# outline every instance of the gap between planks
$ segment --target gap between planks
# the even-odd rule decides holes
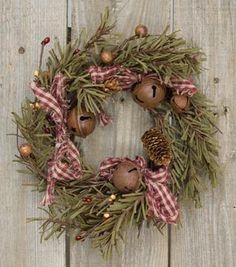
[[[66,11],[67,17],[66,22],[67,26],[66,31],[66,43],[68,44],[71,40],[71,29],[72,11],[72,4],[71,0],[66,0],[66,4],[67,12]],[[71,256],[71,247],[70,243],[71,243],[70,233],[69,229],[66,229],[65,234],[65,267],[70,267],[71,265],[70,254]]]
[[[167,260],[168,267],[171,267],[171,261],[172,263],[171,256],[172,258],[171,248],[172,243],[171,239],[172,241],[171,234],[172,234],[171,227],[173,226],[169,225],[167,226],[168,228],[167,234],[168,238],[168,245],[167,250],[168,256],[167,254],[168,262]],[[174,1],[176,0],[170,0],[171,4],[170,2],[170,31],[173,32],[174,30],[174,22],[175,24],[174,17],[174,13],[175,3]],[[171,125],[171,120],[170,123]]]

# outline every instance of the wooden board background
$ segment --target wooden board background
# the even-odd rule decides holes
[[[1,136],[0,167],[1,171],[0,204],[0,267],[47,267],[70,267],[93,267],[98,266],[127,267],[190,267],[236,267],[236,195],[236,104],[236,0],[230,0],[73,0],[0,0],[1,19],[0,36],[0,80]],[[154,229],[143,229],[140,238],[136,238],[137,232],[132,230],[127,233],[122,255],[114,257],[111,262],[105,263],[96,251],[91,248],[89,242],[75,244],[73,240],[65,242],[65,236],[59,241],[53,240],[40,244],[40,237],[37,224],[26,224],[26,218],[42,216],[37,206],[41,198],[28,187],[21,184],[35,183],[33,179],[16,173],[17,166],[11,162],[16,151],[16,143],[14,138],[6,135],[15,131],[15,127],[11,122],[11,111],[19,111],[21,102],[25,96],[31,96],[28,85],[38,61],[40,42],[45,36],[58,37],[62,42],[66,43],[67,27],[71,26],[72,38],[76,38],[79,31],[84,27],[93,30],[105,6],[109,6],[117,20],[117,30],[126,36],[132,33],[135,26],[140,23],[146,24],[151,32],[161,32],[166,24],[170,24],[172,30],[180,29],[187,40],[202,47],[208,57],[205,65],[207,69],[201,77],[201,87],[216,102],[220,128],[224,132],[219,137],[221,148],[220,158],[223,169],[219,187],[203,194],[204,205],[202,209],[196,210],[183,204],[182,221],[183,227],[179,229],[172,227],[169,246],[167,232],[162,236]],[[127,94],[118,96],[115,104],[110,105],[109,110],[115,123],[103,129],[99,129],[84,142],[83,146],[89,160],[96,166],[101,159],[111,155],[132,157],[143,152],[139,139],[142,134],[151,124],[148,114],[136,105]],[[122,96],[124,101],[119,101]]]

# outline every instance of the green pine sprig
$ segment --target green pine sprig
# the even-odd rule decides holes
[[[46,117],[46,113],[40,109],[35,110],[35,109],[31,107],[31,101],[27,100],[21,109],[21,117],[15,113],[13,113],[15,123],[21,134],[21,137],[16,138],[23,138],[27,143],[31,144],[33,152],[32,153],[33,157],[25,157],[27,158],[17,156],[16,162],[20,163],[26,166],[28,172],[39,178],[43,182],[46,176],[47,172],[47,162],[51,157],[54,150],[54,146],[55,142],[53,135],[51,133],[54,127],[49,122]]]
[[[163,116],[158,120],[155,121],[161,122],[164,135],[168,138],[171,144],[172,158],[170,170],[171,170],[171,183],[170,185],[172,192],[178,195],[180,199],[193,200],[197,208],[201,206],[200,192],[204,190],[207,185],[207,177],[214,187],[217,183],[217,175],[220,170],[218,160],[218,151],[219,147],[216,138],[216,134],[219,130],[216,125],[216,119],[213,111],[214,105],[201,93],[199,92],[191,98],[191,104],[190,108],[186,113],[178,114],[173,110],[168,102],[165,103],[163,107],[155,111],[154,117]]]
[[[129,39],[115,51],[117,56],[114,63],[120,64],[128,68],[141,73],[156,73],[160,79],[162,81],[167,84],[171,77],[186,79],[194,75],[198,75],[202,72],[201,63],[204,59],[204,55],[200,49],[196,47],[188,47],[185,40],[182,38],[177,37],[177,32],[167,33],[169,28],[168,26],[160,35],[148,35],[142,38],[136,37],[132,37]]]
[[[73,235],[73,236],[80,235],[82,240],[86,238],[90,238],[94,247],[99,248],[103,256],[107,259],[111,258],[113,250],[117,250],[125,232],[128,228],[134,225],[141,227],[144,220],[147,220],[147,206],[145,193],[147,189],[143,183],[136,192],[128,194],[123,194],[116,189],[110,182],[105,182],[97,177],[91,170],[87,170],[81,180],[68,183],[59,182],[56,188],[56,202],[46,211],[48,214],[48,219],[42,219],[43,223],[41,229],[43,238],[48,239],[53,235],[60,236],[68,227]],[[164,225],[160,223],[155,223],[156,227],[161,231]],[[110,198],[111,194],[116,195],[116,199],[111,201]],[[91,198],[91,202],[87,203],[84,199]],[[104,218],[104,214],[109,214],[109,218]]]

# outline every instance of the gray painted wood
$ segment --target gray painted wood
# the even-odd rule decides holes
[[[235,139],[236,119],[236,108],[235,104],[236,98],[236,82],[235,78],[236,68],[236,37],[235,33],[236,21],[236,1],[216,0],[212,1],[198,0],[176,0],[174,12],[175,29],[181,29],[185,38],[202,47],[208,57],[205,66],[208,70],[201,76],[201,86],[214,101],[218,105],[217,109],[219,116],[219,125],[224,134],[219,136],[221,146],[220,157],[221,164],[223,165],[223,173],[220,179],[220,185],[214,191],[209,185],[209,191],[203,195],[204,208],[198,210],[185,206],[182,218],[183,227],[179,230],[173,228],[172,235],[172,266],[175,267],[227,267],[231,267],[236,266],[236,210],[233,208],[236,203],[236,181],[235,177],[236,167],[236,143]]]
[[[219,137],[221,144],[221,162],[223,166],[223,173],[220,182],[220,186],[213,191],[209,188],[209,192],[203,194],[204,208],[197,210],[185,204],[183,206],[182,219],[183,227],[179,229],[172,227],[171,258],[171,266],[176,267],[231,267],[236,266],[236,212],[234,208],[236,204],[236,181],[234,175],[236,171],[235,110],[235,91],[236,81],[234,77],[236,70],[235,30],[236,20],[236,1],[218,0],[208,1],[198,0],[146,0],[142,1],[128,0],[72,0],[72,37],[75,38],[83,26],[94,31],[99,19],[99,14],[107,5],[112,9],[117,20],[117,30],[128,36],[137,24],[142,23],[146,24],[152,32],[160,32],[167,23],[182,31],[182,35],[188,40],[202,47],[208,58],[205,65],[208,69],[201,77],[201,86],[218,105],[219,125],[225,135]],[[1,173],[0,203],[1,255],[0,266],[9,267],[18,266],[22,267],[35,266],[39,267],[50,266],[55,267],[65,266],[65,243],[63,237],[60,242],[53,240],[40,244],[37,224],[26,224],[26,218],[42,216],[37,207],[41,197],[32,191],[31,187],[23,187],[22,184],[33,183],[33,179],[16,173],[17,166],[12,164],[13,154],[17,153],[15,139],[5,135],[15,131],[10,114],[12,110],[19,111],[21,102],[25,96],[31,96],[28,85],[37,66],[41,40],[47,35],[52,38],[56,36],[65,42],[66,36],[66,19],[67,13],[66,0],[23,0],[0,1],[1,13],[0,73],[1,141],[0,163]],[[128,95],[124,94],[117,97],[116,102],[109,105],[108,110],[114,122],[105,128],[98,128],[83,144],[85,154],[94,167],[106,156],[126,156],[133,157],[137,154],[142,154],[141,135],[151,124],[149,115],[136,105]],[[129,230],[125,237],[125,242],[121,256],[116,255],[110,263],[104,263],[97,251],[91,248],[89,242],[81,243],[71,242],[71,267],[115,266],[132,267],[166,267],[168,262],[167,249],[167,232],[162,236],[154,229],[143,229],[140,238],[136,238],[137,231]],[[18,53],[21,46],[26,50],[23,54]],[[120,97],[125,98],[124,102],[120,103]]]
[[[0,266],[5,267],[30,267],[35,266],[39,267],[54,266],[59,267],[65,265],[65,247],[63,237],[60,242],[53,240],[40,244],[40,236],[38,232],[39,224],[33,223],[27,225],[26,220],[29,217],[37,217],[41,216],[41,212],[37,208],[41,198],[36,192],[32,192],[32,187],[21,186],[27,184],[36,182],[33,178],[18,174],[15,170],[21,168],[12,162],[15,153],[17,153],[15,138],[7,136],[8,133],[15,133],[15,127],[11,121],[11,112],[20,110],[21,103],[26,95],[31,96],[29,85],[33,72],[37,67],[40,49],[40,42],[45,36],[49,36],[53,39],[56,35],[65,43],[66,35],[66,1],[62,0],[43,0],[39,1],[35,0],[11,0],[7,1],[1,0],[0,3],[1,21],[0,34],[1,38],[0,57],[0,95],[1,119],[0,168],[1,181],[0,194],[0,212],[1,216],[0,223],[0,249],[1,255]],[[21,46],[21,51],[26,51],[22,54],[18,53]]]
[[[127,156],[132,157],[143,154],[142,145],[140,139],[145,130],[151,126],[150,115],[132,101],[130,96],[125,93],[121,93],[116,99],[116,103],[109,103],[108,109],[114,123],[104,128],[97,128],[96,131],[85,140],[83,146],[86,157],[95,168],[101,160],[109,156]],[[140,23],[146,24],[151,32],[158,32],[162,31],[166,24],[170,24],[170,2],[157,0],[141,1],[130,0],[128,1],[100,1],[96,0],[88,1],[81,1],[73,0],[72,37],[77,36],[82,27],[87,27],[90,31],[95,29],[99,19],[99,15],[103,10],[105,6],[110,6],[117,21],[117,26],[116,30],[127,36],[133,33],[135,26]],[[131,229],[125,237],[125,243],[123,246],[121,256],[114,255],[113,260],[109,263],[105,263],[101,258],[98,252],[90,247],[90,243],[88,242],[72,246],[71,257],[72,266],[89,267],[98,266],[123,266],[136,267],[140,266],[145,267],[167,266],[167,234],[165,231],[163,236],[154,229],[142,229],[139,240],[137,237],[137,232]],[[125,98],[121,104],[120,97]]]

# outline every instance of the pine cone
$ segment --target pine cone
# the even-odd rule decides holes
[[[168,141],[165,137],[161,132],[161,131],[156,128],[152,128],[147,131],[144,134],[141,139],[149,157],[155,164],[156,165],[167,165],[170,163],[171,157],[170,145]]]
[[[118,80],[114,78],[115,79],[110,79],[104,82],[105,87],[105,91],[117,91],[121,90],[120,85],[119,87],[119,82]]]

